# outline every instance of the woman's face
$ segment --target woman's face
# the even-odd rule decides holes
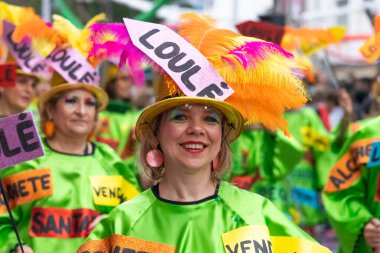
[[[25,75],[19,74],[17,76],[16,86],[9,88],[4,88],[2,94],[3,99],[8,105],[10,107],[17,111],[21,112],[25,110],[29,105],[32,101],[36,94],[36,88],[38,84],[37,78]]]
[[[222,114],[214,108],[198,104],[193,104],[176,107],[163,113],[158,130],[158,139],[165,158],[165,168],[183,169],[189,171],[196,171],[204,169],[210,169],[210,164],[220,151],[222,138]]]
[[[66,92],[63,96],[58,99],[55,107],[50,110],[48,108],[48,114],[55,124],[57,133],[60,133],[65,136],[76,137],[80,138],[83,137],[87,137],[90,132],[94,129],[96,119],[97,109],[97,100],[89,91],[79,89]]]

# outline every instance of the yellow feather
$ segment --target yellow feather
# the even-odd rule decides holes
[[[301,80],[299,80],[291,70],[299,67],[295,61],[275,51],[268,51],[270,44],[265,44],[256,52],[252,53],[244,52],[245,59],[253,64],[244,67],[240,59],[231,53],[232,50],[242,47],[247,43],[252,42],[264,42],[255,38],[245,37],[232,31],[214,28],[215,20],[203,15],[192,14],[186,14],[181,17],[183,21],[179,26],[179,33],[201,52],[209,61],[229,85],[234,89],[235,93],[225,100],[234,106],[241,112],[247,123],[258,121],[262,123],[269,129],[274,130],[278,127],[288,134],[287,123],[283,116],[284,110],[297,108],[302,106],[306,103],[308,98],[304,87]],[[170,77],[166,77],[166,82],[172,94],[179,92],[179,88]]]
[[[70,21],[63,17],[58,15],[53,15],[53,25],[55,29],[56,29],[66,36],[70,45],[80,52],[83,56],[87,57],[92,45],[89,40],[89,37],[91,33],[88,27],[97,22],[105,19],[106,17],[104,13],[100,13],[92,18],[85,26],[82,30],[74,26]]]

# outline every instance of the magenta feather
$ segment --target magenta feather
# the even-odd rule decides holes
[[[293,55],[274,43],[259,41],[250,41],[239,47],[235,48],[228,53],[233,56],[237,60],[246,68],[249,66],[255,66],[255,64],[260,62],[261,60],[265,60],[271,54],[280,54],[287,58],[293,58]],[[229,64],[233,64],[228,58],[224,58]],[[251,58],[247,58],[248,55]]]
[[[93,43],[93,47],[90,53],[90,57],[94,57],[98,59],[112,58],[119,59],[118,64],[119,69],[123,68],[127,64],[130,70],[130,72],[136,84],[140,85],[144,83],[144,72],[141,64],[150,60],[141,50],[134,46],[127,30],[124,24],[120,23],[102,24],[98,23],[89,27],[92,32],[90,38],[91,42]]]

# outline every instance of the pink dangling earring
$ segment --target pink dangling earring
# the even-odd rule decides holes
[[[157,168],[161,167],[164,161],[163,153],[158,149],[156,148],[153,149],[147,152],[146,157],[146,161],[149,166],[153,168]]]

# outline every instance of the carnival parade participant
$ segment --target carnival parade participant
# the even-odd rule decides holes
[[[36,95],[36,86],[38,85],[39,79],[37,76],[25,73],[20,70],[17,70],[17,76],[16,83],[15,87],[0,88],[0,118],[8,116],[19,113],[25,110],[30,104],[33,100]]]
[[[107,68],[106,79],[104,88],[110,98],[110,102],[105,111],[100,114],[99,121],[99,128],[96,135],[97,142],[107,143],[119,154],[122,159],[126,159],[130,157],[135,153],[134,148],[135,144],[133,136],[131,133],[133,128],[134,127],[140,112],[131,104],[132,92],[132,86],[135,85],[131,76],[124,72],[128,71],[119,71],[115,65],[109,65]]]
[[[107,145],[91,142],[91,136],[96,127],[98,113],[106,108],[108,101],[108,96],[96,83],[96,72],[91,66],[85,54],[80,54],[74,44],[65,44],[64,48],[59,46],[48,56],[55,71],[52,80],[52,88],[41,96],[39,103],[42,127],[45,137],[43,141],[45,152],[45,156],[0,171],[3,184],[10,201],[13,215],[18,228],[25,252],[73,252],[77,249],[96,223],[115,206],[134,197],[139,193],[137,179],[132,171],[127,170],[117,154]],[[4,203],[0,207],[0,252],[21,252],[13,230]],[[66,61],[61,64],[53,64],[62,61]],[[69,22],[61,19],[57,18],[62,22]],[[83,41],[80,45],[84,45],[87,41]],[[72,68],[76,69],[75,76]]]
[[[131,103],[132,95],[132,89],[135,84],[133,79],[126,69],[120,70],[113,64],[109,63],[107,67],[104,84],[104,89],[107,93],[110,99],[107,108],[99,114],[99,126],[96,132],[96,139],[98,142],[105,143],[112,147],[124,161],[125,165],[130,170],[134,171],[142,187],[145,187],[137,170],[136,161],[136,152],[135,148],[136,144],[136,140],[134,137],[134,128],[138,117],[141,111],[136,109]]]
[[[300,82],[289,68],[294,63],[286,57],[286,52],[276,45],[252,38],[241,36],[231,31],[216,29],[213,25],[215,21],[209,17],[186,13],[180,26],[180,35],[188,40],[189,44],[173,33],[158,25],[125,19],[125,23],[134,43],[139,41],[149,49],[155,48],[154,53],[165,59],[172,58],[165,80],[158,88],[155,104],[145,109],[140,116],[136,126],[136,136],[140,143],[139,154],[139,163],[158,183],[132,200],[115,208],[93,231],[86,242],[77,252],[141,251],[146,252],[234,252],[251,249],[279,252],[284,248],[290,252],[330,252],[313,240],[279,211],[270,201],[258,195],[240,189],[220,180],[229,169],[231,156],[229,146],[241,133],[245,120],[259,120],[272,129],[279,126],[286,131],[281,117],[284,107],[293,108],[301,105],[307,101]],[[203,66],[202,58],[210,64],[206,72],[197,67],[204,83],[210,82],[216,73],[220,73],[226,81],[221,88],[216,87],[211,95],[187,95],[189,90],[182,86],[181,79],[173,81],[174,72],[186,69],[186,61],[188,66]],[[228,85],[236,92],[225,100],[220,97],[229,89]],[[187,55],[194,62],[181,60],[184,65],[172,62]],[[159,34],[153,39],[147,38],[154,33],[162,33],[162,45],[159,39]],[[123,34],[122,26],[112,25]],[[201,84],[194,81],[190,83],[196,88]],[[279,103],[268,103],[275,100]]]
[[[380,232],[379,228],[380,222],[379,192],[378,194],[380,167],[377,161],[379,160],[379,150],[380,135],[379,131],[380,117],[378,116],[364,121],[356,131],[349,137],[340,153],[339,158],[330,172],[328,181],[325,187],[323,197],[323,201],[330,221],[337,234],[340,244],[339,252],[358,252],[362,253],[377,252],[376,250],[380,250]]]
[[[39,39],[33,33],[28,35],[28,39],[25,39],[25,34],[34,29],[28,29],[28,31],[22,31],[31,18],[38,21],[34,24],[36,28],[40,33],[47,33],[53,39],[61,40],[62,36],[56,31],[50,27],[46,26],[43,20],[37,16],[32,8],[16,6],[0,2],[1,13],[0,14],[0,25],[2,34],[2,42],[0,45],[0,58],[5,59],[5,64],[9,65],[13,64],[17,66],[16,75],[16,85],[13,87],[4,87],[0,88],[0,117],[7,116],[21,112],[27,109],[31,109],[33,100],[37,95],[41,82],[47,82],[51,79],[52,72],[44,59],[38,55],[36,49],[30,41]],[[34,117],[38,119],[38,112],[34,109]],[[41,30],[39,24],[44,26]],[[44,44],[42,43],[34,43],[37,44]]]
[[[239,145],[238,149],[232,149],[233,153],[233,167],[231,183],[239,187],[259,194],[269,199],[290,218],[295,222],[299,222],[300,217],[291,204],[290,197],[289,185],[285,178],[294,167],[300,160],[304,154],[303,147],[292,137],[287,137],[280,131],[272,133],[264,129],[263,126],[254,126],[246,127],[241,135],[233,145]]]

